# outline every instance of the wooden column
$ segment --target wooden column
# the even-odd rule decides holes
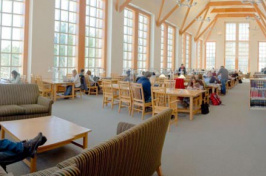
[[[86,30],[86,1],[84,0],[80,0],[79,3],[79,15],[78,22],[79,20],[78,33],[78,46],[77,61],[76,59],[77,67],[78,71],[82,69],[84,69],[85,65],[85,48]]]

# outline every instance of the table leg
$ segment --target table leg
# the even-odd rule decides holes
[[[53,85],[54,90],[53,95],[54,93],[54,98],[53,96],[54,99],[54,103],[56,101],[57,97],[57,85]]]
[[[193,105],[194,107],[193,102],[193,97],[190,97],[190,120],[193,120]]]
[[[4,139],[5,137],[5,131],[2,126],[1,131],[1,139]]]
[[[76,98],[75,97],[75,86],[76,85],[72,84],[72,99]]]
[[[30,166],[31,164],[30,168],[30,171],[31,173],[36,172],[36,165],[37,157],[35,153],[35,155],[32,159],[31,157]]]
[[[204,94],[200,94],[200,108],[202,104],[203,95],[202,97],[202,95]]]
[[[88,133],[86,133],[83,138],[83,149],[89,148],[88,147]]]

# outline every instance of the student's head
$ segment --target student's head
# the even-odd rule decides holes
[[[197,77],[193,76],[191,78],[191,83],[193,83],[193,86],[196,82],[196,78]]]
[[[82,70],[79,72],[83,74],[84,73],[84,69],[80,69]]]
[[[89,69],[87,72],[87,75],[91,75],[91,71]]]
[[[181,67],[184,67],[184,64],[181,64]]]
[[[210,71],[208,71],[207,76],[210,77],[212,76],[212,72]]]
[[[72,72],[72,75],[75,76],[77,75],[77,70],[75,68]]]
[[[149,78],[151,77],[151,73],[148,71],[146,72],[144,72],[144,77]]]
[[[131,73],[129,69],[126,73],[127,76],[129,77]]]
[[[15,70],[14,70],[11,72],[12,78],[16,79],[19,73]]]
[[[226,67],[222,66],[220,67],[223,69]]]

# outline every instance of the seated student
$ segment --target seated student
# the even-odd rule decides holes
[[[205,83],[208,84],[218,83],[220,81],[214,76],[213,75],[210,70],[207,74],[207,77],[204,78]]]
[[[150,72],[146,72],[145,71],[144,76],[140,77],[137,82],[137,83],[142,84],[143,88],[143,90],[145,101],[146,103],[151,102],[151,84],[149,78],[151,77],[151,73]]]
[[[127,72],[126,70],[126,75],[127,75],[124,79],[124,81],[129,82],[131,81],[131,76],[130,78],[131,72],[129,69]]]
[[[86,73],[87,78],[88,76],[88,81],[90,82],[90,86],[97,86],[99,91],[100,89],[100,87],[98,83],[96,83],[98,82],[94,80],[90,70],[89,69]]]
[[[178,71],[180,76],[181,75],[183,75],[181,74],[186,75],[186,69],[184,65],[185,64],[181,64],[181,65]]]
[[[13,70],[11,73],[12,78],[11,78],[10,82],[13,84],[21,84],[22,82],[21,83],[21,78],[19,73],[17,71]]]
[[[84,89],[87,95],[88,93],[88,89],[85,79],[84,73],[84,69],[81,69],[81,71],[79,75],[81,83],[81,88],[83,91]]]
[[[72,77],[70,81],[74,83],[75,83],[75,88],[80,88],[81,87],[81,83],[79,75],[78,75],[76,70],[74,69],[72,72]],[[64,94],[65,96],[73,94],[72,93],[72,86],[67,86],[66,92]]]
[[[195,76],[193,76],[190,81],[187,88],[189,90],[203,90],[204,88],[204,84],[203,86],[202,81],[197,80]],[[190,102],[190,98],[186,98],[188,97],[184,98],[183,99],[183,104],[185,107],[189,107]]]
[[[4,140],[0,140],[0,164],[3,169],[6,170],[6,166],[22,160],[28,157],[34,157],[35,153],[36,154],[38,147],[42,145],[47,141],[46,137],[41,134],[43,133],[39,133],[36,137],[30,140],[19,142],[13,142],[9,140],[5,139]]]

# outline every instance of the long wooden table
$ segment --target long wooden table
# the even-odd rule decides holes
[[[53,116],[48,116],[46,117],[41,117],[37,118],[20,120],[12,121],[0,122],[1,130],[1,139],[4,139],[6,133],[10,135],[15,141],[22,141],[26,139],[31,139],[36,136],[40,132],[44,133],[42,134],[47,137],[47,142],[42,146],[38,147],[37,153],[41,153],[64,146],[71,143],[85,149],[88,147],[88,133],[92,131],[91,129],[84,128],[66,120]],[[31,173],[36,171],[36,161],[37,157],[36,155],[30,160],[23,160],[30,168]],[[78,139],[83,139],[83,143],[82,145],[75,142]]]
[[[193,116],[200,111],[201,111],[202,95],[202,94],[206,92],[205,90],[192,90],[182,89],[166,88],[166,94],[169,95],[170,95],[183,98],[190,98],[190,105],[189,109],[180,109],[177,111],[182,112],[186,112],[190,114],[190,120],[193,120]],[[200,106],[195,109],[194,108],[193,101],[195,97],[200,97]],[[119,89],[119,85],[117,84],[113,84],[112,87],[117,90]]]
[[[74,99],[75,97],[75,84],[72,82],[65,82],[62,80],[54,80],[56,81],[49,79],[44,79],[43,82],[47,84],[50,84],[52,87],[52,92],[53,100],[56,101],[58,97],[59,98],[70,98]],[[60,95],[60,96],[56,93],[58,93],[58,87],[60,86],[72,86],[72,95],[64,96],[66,95]]]

